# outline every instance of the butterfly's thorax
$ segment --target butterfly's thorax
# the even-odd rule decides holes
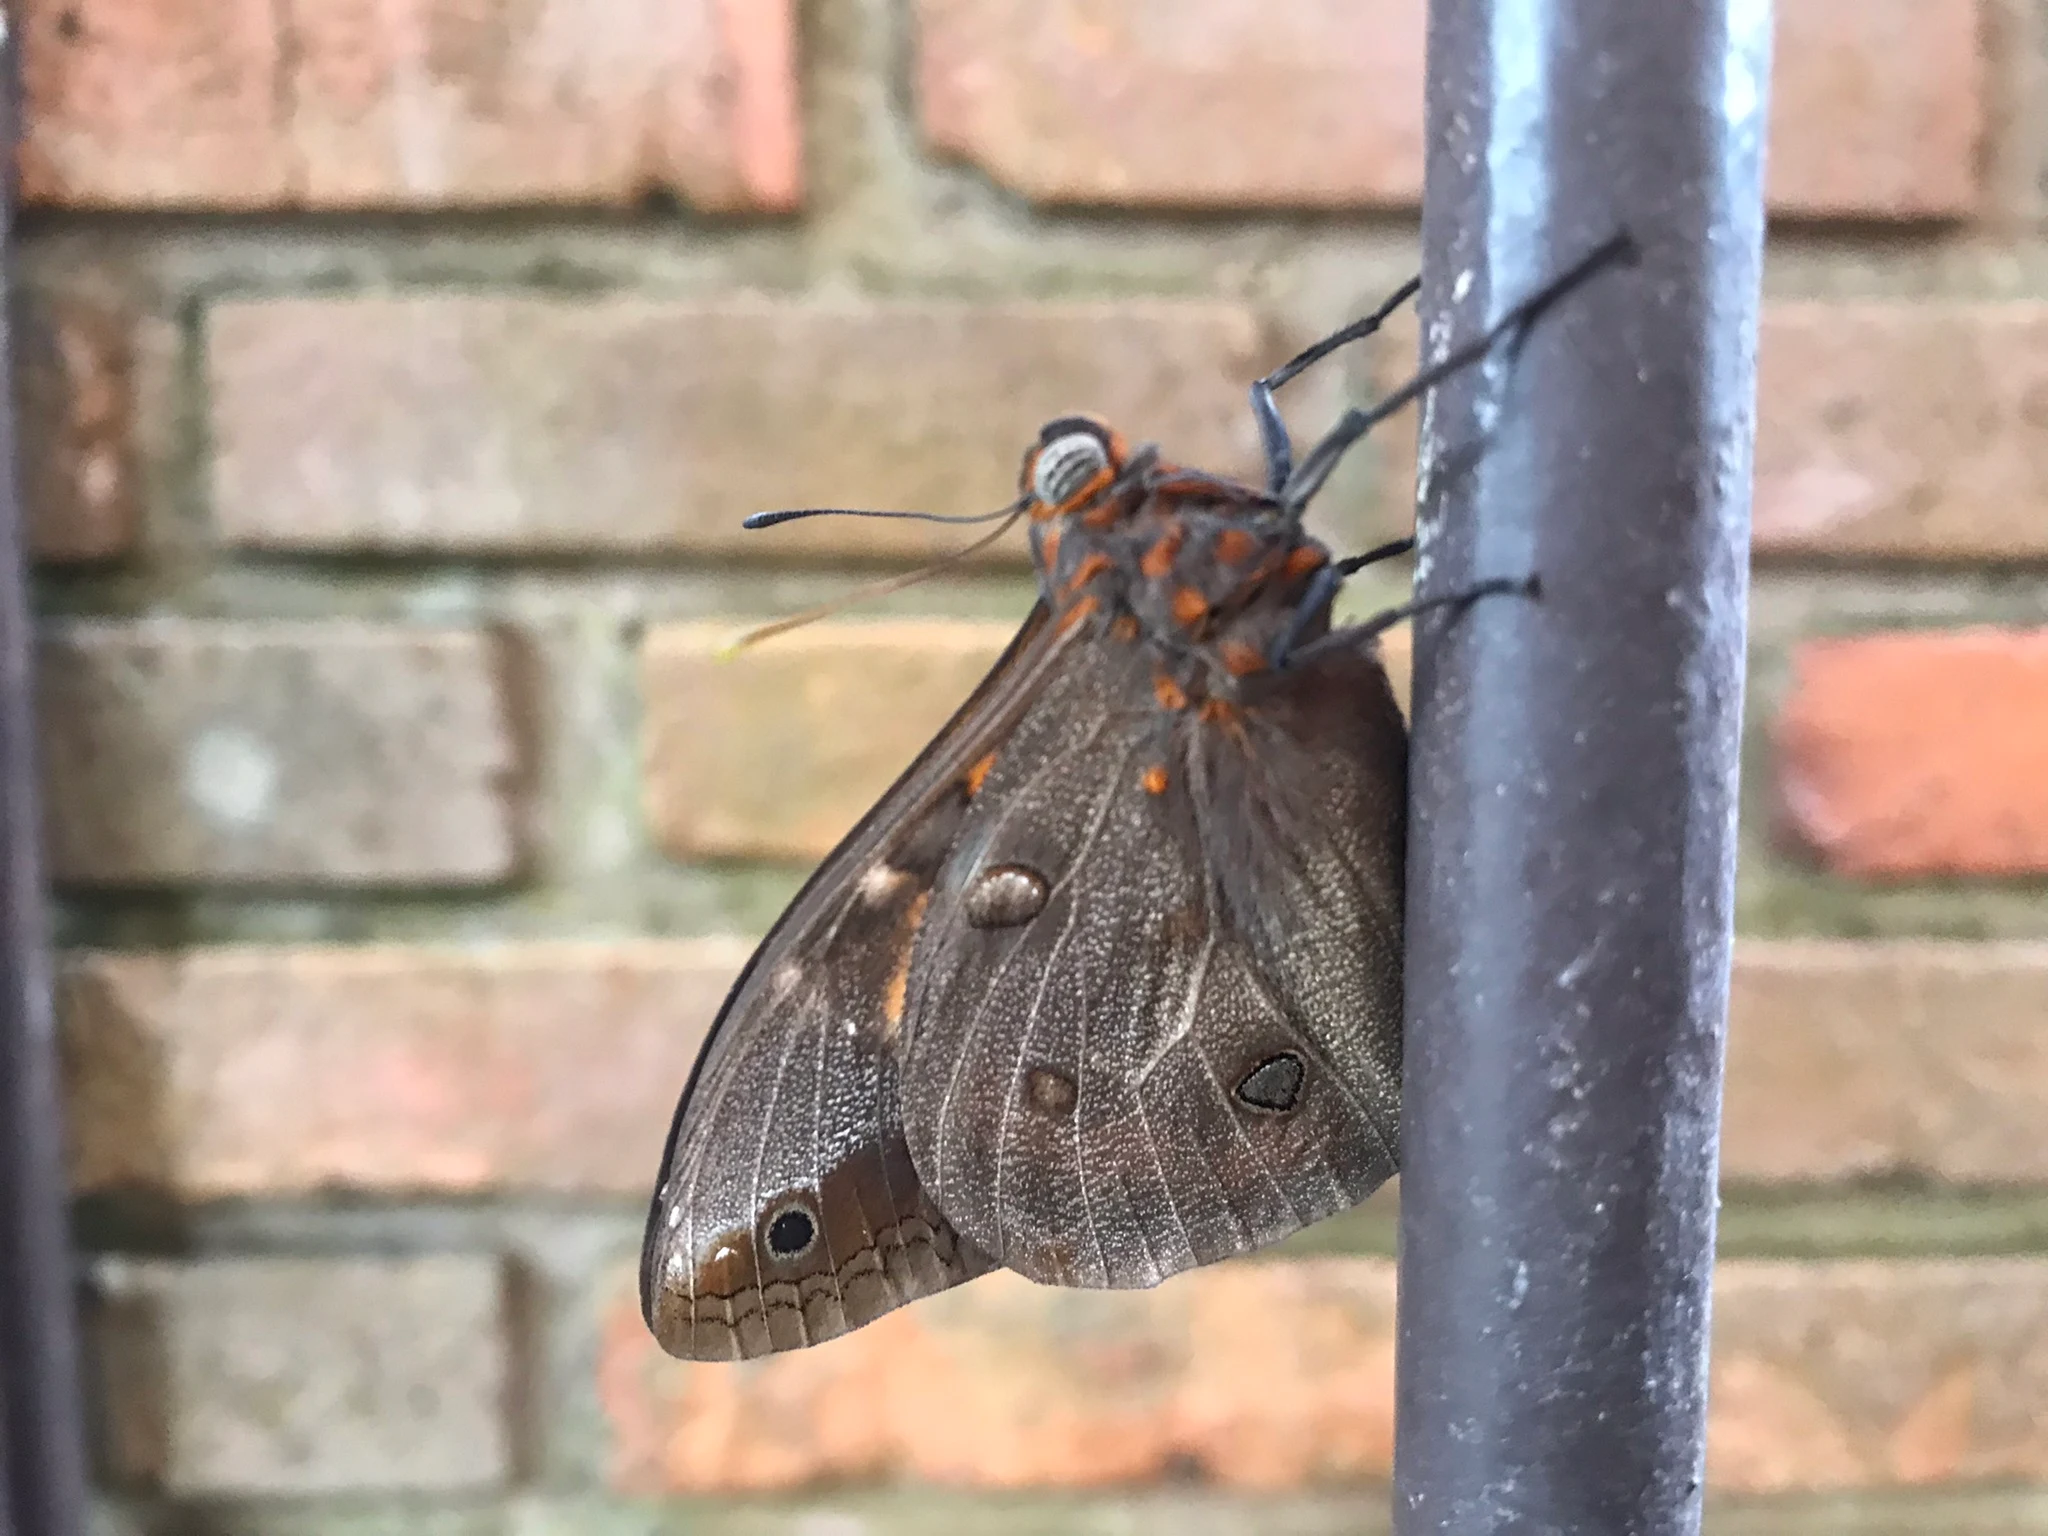
[[[1085,629],[1092,639],[1144,648],[1190,700],[1239,697],[1244,680],[1267,673],[1273,646],[1311,592],[1315,573],[1329,562],[1328,551],[1293,519],[1261,503],[1255,493],[1204,479],[1193,490],[1177,487],[1169,471],[1163,485],[1034,522],[1031,534],[1042,594],[1058,625]],[[1312,639],[1328,630],[1328,599],[1294,637]]]

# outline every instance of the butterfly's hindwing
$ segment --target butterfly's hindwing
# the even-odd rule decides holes
[[[1003,1264],[1044,1282],[1097,1286],[1147,1286],[1179,1270],[1250,1250],[1354,1203],[1394,1171],[1398,1125],[1400,884],[1405,732],[1375,657],[1341,649],[1225,722],[1161,705],[1147,648],[1103,643],[1075,649],[1010,736],[965,820],[918,934],[905,1036],[903,1114],[910,1152],[933,1196],[961,1233]],[[1020,879],[1038,882],[1043,899],[993,902],[1010,922],[986,923],[991,890],[1010,893]]]

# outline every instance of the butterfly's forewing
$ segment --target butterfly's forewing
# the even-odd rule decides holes
[[[640,1270],[643,1313],[666,1351],[686,1358],[737,1359],[814,1343],[986,1270],[989,1259],[960,1238],[923,1189],[904,1142],[898,1107],[901,1028],[912,940],[981,782],[974,765],[1002,738],[1072,639],[1051,629],[1042,606],[1034,611],[988,677],[912,766],[820,867],[753,956],[720,1011],[676,1113],[648,1221]]]
[[[1038,1280],[1071,1285],[1136,1286],[1257,1247],[1357,1202],[1394,1172],[1397,1156],[1406,731],[1370,642],[1332,649],[1240,709],[1161,710],[1146,647],[1099,642],[1065,655],[1015,728],[963,820],[916,937],[902,1083],[907,1145],[932,1197],[962,1235],[1003,1264]]]

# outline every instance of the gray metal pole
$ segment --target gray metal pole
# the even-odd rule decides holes
[[[27,545],[15,464],[15,426],[5,305],[0,303],[0,1491],[7,1503],[0,1527],[18,1536],[80,1536],[86,1518],[86,1483],[59,1107],[31,700],[32,642],[26,579]],[[0,12],[0,145],[17,143],[17,55],[6,12]],[[0,298],[12,288],[13,156],[0,171]]]
[[[1607,269],[1553,306],[1518,350],[1451,379],[1425,401],[1420,434],[1418,596],[1500,576],[1538,575],[1537,598],[1496,597],[1419,622],[1416,643],[1395,1525],[1400,1533],[1680,1533],[1698,1529],[1722,1050],[1730,953],[1770,0],[1747,0],[1432,0],[1421,318],[1427,363],[1623,226],[1641,251],[1634,268]]]

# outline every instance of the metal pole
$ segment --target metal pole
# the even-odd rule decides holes
[[[26,578],[26,534],[18,490],[10,348],[0,309],[0,434],[0,1433],[0,1488],[7,1500],[0,1527],[21,1536],[79,1536],[85,1526],[86,1482],[52,1004],[31,699],[32,637]],[[10,148],[0,180],[0,292],[11,292],[14,183],[12,146],[18,142],[18,59],[9,13],[0,9],[0,143]]]
[[[1419,623],[1416,644],[1395,1522],[1399,1533],[1679,1533],[1699,1528],[1721,1066],[1731,931],[1770,0],[1759,0],[1433,0],[1430,11],[1422,320],[1425,362],[1480,331],[1502,309],[1624,226],[1641,249],[1637,266],[1603,271],[1539,318],[1519,352],[1456,377],[1425,402],[1420,436],[1418,594],[1534,572],[1540,596],[1491,598]]]

